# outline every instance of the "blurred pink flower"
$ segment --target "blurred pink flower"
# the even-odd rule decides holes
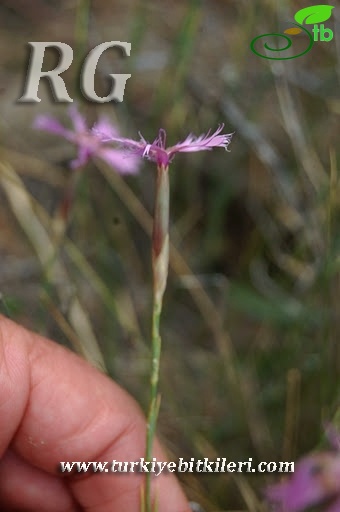
[[[46,115],[41,115],[37,116],[34,122],[34,128],[46,131],[63,137],[77,146],[78,146],[78,155],[69,165],[74,169],[80,167],[87,163],[91,157],[98,157],[106,162],[120,174],[134,174],[138,172],[139,166],[138,158],[133,155],[128,155],[122,150],[107,147],[103,143],[103,137],[99,137],[95,132],[88,127],[84,118],[75,106],[69,107],[69,115],[73,125],[73,129],[67,129],[54,117]],[[105,117],[101,117],[96,125],[101,134],[109,139],[120,136],[117,128]]]
[[[322,504],[327,501],[324,512],[340,512],[340,451],[325,451],[323,452],[316,452],[304,457],[296,464],[294,474],[288,479],[282,482],[268,487],[265,492],[265,496],[270,503],[274,505],[272,510],[280,512],[299,512],[309,507]]]
[[[140,141],[136,141],[132,139],[116,137],[108,137],[107,139],[97,123],[92,131],[98,136],[102,136],[102,140],[116,142],[123,148],[135,155],[146,158],[157,163],[157,165],[167,167],[172,160],[175,154],[179,152],[192,152],[210,150],[216,147],[222,147],[227,150],[233,134],[221,134],[225,124],[221,124],[213,134],[209,132],[198,137],[189,134],[185,140],[173,146],[166,148],[166,133],[164,129],[160,129],[158,136],[152,143],[147,142],[140,133]]]

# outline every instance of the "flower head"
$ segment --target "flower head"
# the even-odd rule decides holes
[[[233,134],[221,134],[225,124],[221,124],[213,134],[208,133],[200,135],[199,137],[189,134],[185,140],[173,146],[166,148],[166,133],[164,129],[160,129],[158,136],[152,143],[147,142],[140,133],[140,141],[136,141],[132,139],[116,137],[106,138],[104,133],[101,133],[99,125],[96,125],[93,130],[96,135],[102,136],[103,140],[115,142],[133,154],[146,158],[157,163],[157,165],[167,167],[172,160],[175,154],[179,152],[190,152],[211,150],[215,147],[222,147],[227,150]]]
[[[327,499],[336,498],[340,504],[340,454],[336,452],[318,452],[302,458],[296,466],[294,473],[291,478],[281,483],[270,486],[266,491],[266,496],[269,501],[277,505],[277,511],[282,512],[299,512],[308,507],[320,504]],[[331,512],[332,508],[326,508],[327,512]],[[338,507],[334,510],[340,510]],[[332,502],[331,507],[335,504]]]
[[[127,156],[123,150],[116,149],[105,146],[102,140],[103,136],[110,138],[120,136],[117,128],[105,117],[101,117],[96,125],[102,136],[101,138],[92,130],[87,125],[85,119],[75,106],[69,107],[69,115],[73,125],[73,129],[67,129],[54,117],[46,115],[40,115],[35,119],[34,128],[46,131],[63,137],[74,144],[78,146],[78,154],[76,158],[70,162],[71,167],[75,169],[86,164],[91,157],[97,157],[105,161],[116,170],[119,174],[133,174],[138,172],[139,164],[138,159],[133,155]]]
[[[309,507],[321,504],[327,501],[327,505],[324,512],[339,512],[340,508],[340,452],[339,435],[332,426],[327,426],[326,431],[326,435],[334,451],[314,452],[304,457],[296,464],[294,474],[288,479],[282,482],[268,487],[264,493],[268,501],[276,505],[275,511],[282,512],[299,512]]]

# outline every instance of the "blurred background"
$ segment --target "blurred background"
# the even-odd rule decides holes
[[[32,129],[37,114],[49,114],[70,127],[67,104],[57,103],[43,79],[39,88],[40,103],[25,104],[16,102],[23,93],[29,58],[28,41],[62,41],[74,49],[74,64],[63,75],[68,91],[91,126],[102,113],[118,124],[123,135],[138,139],[139,130],[148,141],[153,141],[160,127],[166,129],[168,146],[192,133],[198,135],[225,123],[225,133],[235,132],[228,154],[222,150],[177,155],[171,167],[171,248],[170,271],[162,318],[161,406],[158,432],[173,458],[225,457],[228,461],[292,461],[319,444],[325,421],[331,420],[339,404],[340,349],[339,282],[339,89],[340,57],[339,9],[335,8],[325,25],[333,30],[334,38],[327,42],[317,41],[306,55],[288,60],[269,60],[253,54],[249,43],[260,34],[284,31],[298,10],[318,2],[259,0],[154,1],[124,0],[33,0],[1,0],[0,5],[0,275],[1,313],[75,350],[105,369],[147,409],[149,385],[151,294],[150,234],[154,195],[155,165],[144,160],[139,175],[123,178],[101,161],[94,160],[77,172],[68,167],[77,149],[65,139]],[[261,490],[280,475],[240,474],[185,474],[179,475],[189,497],[211,511],[266,510]],[[96,92],[103,96],[109,93],[108,73],[130,73],[122,103],[94,104],[81,98],[79,71],[89,49],[110,40],[132,42],[131,58],[124,58],[113,48],[101,56],[96,73]],[[305,34],[293,37],[292,56],[306,47]],[[45,56],[44,69],[53,69],[58,54],[50,49]],[[69,213],[65,224],[65,204]]]

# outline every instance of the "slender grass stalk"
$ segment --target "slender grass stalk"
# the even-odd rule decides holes
[[[153,296],[152,325],[152,359],[150,379],[150,402],[148,416],[146,442],[146,453],[145,457],[147,461],[151,461],[152,457],[152,452],[160,403],[159,386],[160,361],[161,351],[160,319],[162,310],[162,303],[167,281],[169,261],[169,178],[168,167],[163,165],[158,165],[157,170],[157,176],[155,206],[152,241]],[[152,512],[151,479],[151,473],[146,473],[145,498],[144,510],[147,512]]]
[[[78,77],[82,63],[84,57],[86,53],[88,42],[89,25],[90,19],[91,4],[91,0],[78,0],[77,4],[74,34],[75,42],[75,63],[74,68],[76,73],[75,77]],[[77,78],[74,83],[74,93],[77,97],[81,98],[80,92],[78,86],[79,82]]]
[[[91,0],[78,0],[76,11],[75,30],[76,56],[78,57],[78,61],[82,58],[81,54],[86,50],[88,39],[89,24],[90,16],[91,4]]]
[[[146,450],[145,457],[147,461],[152,461],[152,456],[153,442],[155,437],[157,421],[160,403],[160,395],[158,390],[159,386],[159,374],[161,350],[161,338],[159,328],[162,305],[154,300],[153,304],[152,321],[152,360],[150,386],[150,400],[147,425],[146,446]],[[142,510],[146,512],[152,512],[151,473],[147,473],[146,477],[144,498],[145,502],[142,506]]]
[[[197,36],[203,14],[202,0],[191,0],[185,9],[185,13],[180,26],[175,37],[172,47],[169,64],[164,70],[153,101],[152,110],[152,115],[158,117],[167,110],[167,117],[173,117],[169,113],[175,110],[177,105],[182,104],[180,101],[183,96],[186,80],[190,71],[190,63],[194,50]]]

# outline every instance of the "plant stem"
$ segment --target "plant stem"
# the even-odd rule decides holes
[[[161,348],[161,339],[159,329],[160,319],[162,304],[154,300],[152,316],[152,355],[151,376],[150,381],[151,385],[150,394],[150,401],[147,425],[146,450],[146,454],[145,457],[147,461],[151,461],[152,457],[153,440],[154,440],[157,421],[160,402],[160,396],[158,392],[159,375]],[[151,489],[151,473],[146,473],[145,492],[145,512],[152,512]]]
[[[152,241],[153,296],[152,325],[152,357],[150,381],[150,403],[147,423],[146,446],[146,461],[151,461],[152,457],[152,453],[160,402],[160,398],[158,390],[159,384],[160,363],[161,349],[160,320],[162,309],[163,296],[166,288],[169,260],[169,184],[168,167],[160,165],[157,170],[157,176],[155,206]],[[146,476],[144,499],[144,512],[152,512],[151,473],[147,473]]]

